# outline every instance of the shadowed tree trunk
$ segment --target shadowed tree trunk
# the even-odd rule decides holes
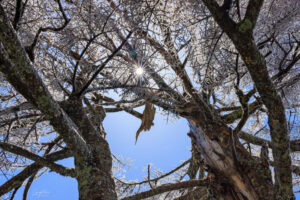
[[[67,102],[62,103],[62,107],[75,123],[79,128],[84,139],[91,150],[91,157],[81,158],[75,158],[75,168],[77,175],[79,194],[79,199],[101,199],[114,200],[118,198],[115,192],[115,184],[111,174],[112,164],[112,159],[110,150],[109,146],[107,142],[103,137],[104,134],[97,131],[89,119],[88,119],[81,102],[81,99],[71,97]]]
[[[77,175],[78,187],[79,195],[79,199],[112,200],[118,199],[115,190],[115,184],[111,174],[112,164],[112,159],[110,150],[109,146],[107,142],[103,137],[104,134],[97,131],[85,112],[82,104],[82,100],[78,98],[71,98],[67,101],[62,103],[62,107],[71,118],[81,131],[83,137],[89,147],[91,151],[90,157],[80,158],[75,158],[75,168]],[[104,119],[99,119],[102,121]]]
[[[272,141],[273,154],[275,163],[274,170],[275,168],[275,180],[276,190],[274,198],[277,199],[294,199],[292,183],[291,162],[290,153],[289,134],[287,130],[287,124],[285,114],[285,110],[281,99],[277,92],[273,83],[268,73],[265,59],[259,51],[253,39],[253,31],[255,26],[262,6],[264,1],[262,0],[250,0],[248,3],[247,10],[243,19],[239,23],[235,23],[228,14],[229,12],[224,7],[226,3],[232,4],[232,0],[224,1],[223,6],[219,6],[215,0],[203,0],[203,2],[207,7],[216,21],[233,42],[236,48],[241,55],[244,61],[264,104],[268,110],[268,124],[270,128],[270,133]]]
[[[0,70],[19,93],[23,95],[28,101],[43,113],[50,122],[53,127],[62,137],[74,155],[75,163],[76,178],[78,182],[79,192],[79,198],[83,200],[89,199],[94,200],[113,200],[117,199],[114,181],[111,174],[112,160],[111,153],[107,142],[95,128],[90,121],[83,109],[80,98],[71,98],[67,101],[63,103],[63,110],[60,106],[51,96],[38,74],[31,64],[24,49],[21,45],[14,30],[6,16],[2,7],[0,7]]]
[[[189,120],[190,130],[189,136],[193,138],[197,149],[200,153],[205,162],[209,167],[211,171],[214,175],[209,177],[215,183],[215,187],[212,187],[211,191],[211,195],[216,197],[216,199],[247,199],[252,200],[261,199],[266,200],[273,196],[274,188],[272,182],[269,166],[265,166],[260,160],[255,160],[239,142],[236,136],[233,135],[233,131],[219,120],[218,119],[207,121],[203,120],[201,111],[195,109],[189,111],[189,116],[184,116]]]

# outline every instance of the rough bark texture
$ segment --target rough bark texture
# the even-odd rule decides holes
[[[291,162],[290,153],[289,135],[287,129],[287,124],[285,114],[285,110],[281,99],[277,92],[273,83],[269,76],[267,69],[266,62],[264,58],[259,51],[253,39],[252,34],[254,28],[263,2],[263,0],[250,0],[247,9],[244,19],[237,24],[229,17],[228,13],[213,0],[202,0],[207,7],[216,21],[232,41],[245,63],[264,104],[268,110],[268,123],[270,128],[272,143],[273,153],[275,164],[275,179],[277,188],[276,193],[274,198],[279,199],[294,199],[292,184]]]
[[[199,187],[201,188],[197,188],[180,197],[179,197],[174,200],[199,200],[208,199],[209,193],[207,188],[205,187]]]
[[[62,137],[74,155],[75,161],[76,178],[78,182],[80,199],[84,200],[88,199],[95,200],[113,200],[117,199],[114,182],[111,173],[112,160],[108,144],[93,127],[82,107],[81,103],[81,99],[71,99],[64,103],[64,111],[60,106],[51,96],[38,74],[32,66],[26,53],[19,41],[17,36],[4,11],[0,6],[0,70],[19,93],[23,95],[28,101],[43,113],[50,122],[53,127]]]
[[[190,116],[191,138],[193,136],[198,150],[207,164],[212,170],[215,175],[216,181],[223,192],[212,191],[215,196],[219,196],[226,199],[242,199],[246,198],[250,200],[263,199],[268,200],[273,194],[273,186],[272,181],[268,175],[270,171],[268,167],[266,167],[260,162],[251,157],[241,144],[234,138],[232,138],[232,130],[224,125],[213,123],[205,126],[197,121],[198,117],[194,114],[195,118],[193,121]],[[204,127],[206,128],[199,128]]]
[[[77,174],[78,185],[79,191],[79,199],[112,200],[117,199],[117,196],[115,192],[115,184],[111,173],[112,163],[112,159],[110,149],[108,144],[106,140],[102,137],[100,133],[96,131],[94,126],[88,118],[83,107],[80,99],[76,98],[72,98],[65,102],[61,104],[64,109],[79,128],[84,139],[91,150],[92,154],[90,158],[75,158],[75,167]]]

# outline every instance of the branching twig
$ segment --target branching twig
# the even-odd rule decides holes
[[[2,142],[0,142],[0,146],[3,150],[8,151],[15,154],[25,157],[47,167],[56,172],[64,176],[68,176],[75,177],[75,171],[72,169],[67,168],[61,165],[55,163],[51,161],[37,155],[27,150],[14,145]]]
[[[66,15],[64,10],[63,8],[60,0],[56,0],[59,6],[59,9],[63,16],[64,20],[64,24],[62,26],[58,27],[50,27],[50,26],[42,28],[43,27],[39,28],[39,29],[35,36],[33,43],[29,46],[25,47],[26,51],[27,52],[29,57],[31,61],[34,61],[34,50],[36,45],[39,38],[39,35],[43,32],[52,31],[57,32],[62,30],[67,26],[70,21]]]
[[[120,51],[132,34],[132,31],[130,31],[125,40],[123,40],[119,47],[112,52],[113,53],[108,56],[108,57],[98,68],[91,78],[83,87],[80,91],[80,92],[75,95],[79,97],[80,97],[90,85],[93,81],[103,69],[116,54]]]

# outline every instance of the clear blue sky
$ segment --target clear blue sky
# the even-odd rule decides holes
[[[172,169],[180,164],[184,161],[190,158],[190,141],[186,134],[188,131],[188,126],[186,120],[182,119],[178,120],[173,119],[167,123],[166,117],[157,114],[155,118],[154,125],[149,132],[142,132],[136,145],[135,144],[135,134],[142,121],[126,113],[122,112],[123,113],[109,113],[104,121],[104,125],[107,133],[107,137],[112,151],[115,155],[121,155],[125,158],[133,159],[133,168],[128,169],[126,174],[127,180],[133,180],[137,179],[141,180],[145,174],[143,170],[150,162],[157,168],[166,172]],[[78,199],[77,184],[76,180],[71,178],[66,178],[51,172],[44,175],[33,183],[29,191],[28,200],[73,200]],[[73,159],[69,159],[59,163],[63,163],[65,165],[72,166]],[[22,199],[22,190],[20,189],[16,196],[17,200]]]
[[[166,118],[160,115],[156,115],[154,127],[148,132],[142,132],[136,145],[135,144],[135,134],[140,125],[141,121],[126,113],[119,113],[107,114],[104,125],[108,135],[107,136],[112,152],[116,155],[121,155],[125,158],[129,158],[135,162],[131,163],[135,166],[128,170],[126,174],[127,180],[133,180],[137,179],[141,180],[145,174],[143,170],[150,163],[154,164],[155,167],[166,172],[172,169],[180,164],[184,161],[190,158],[190,141],[186,134],[188,131],[188,126],[186,120],[182,119],[167,123]],[[67,178],[63,177],[52,172],[45,174],[40,178],[34,182],[30,189],[28,196],[28,200],[74,200],[78,199],[77,184],[75,179]],[[69,159],[62,162],[65,165],[72,166],[73,159]],[[22,190],[20,189],[16,196],[17,200],[22,199]],[[297,195],[297,199],[300,199],[300,195]]]

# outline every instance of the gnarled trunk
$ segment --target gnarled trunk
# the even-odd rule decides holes
[[[285,110],[281,98],[278,94],[274,83],[270,77],[265,58],[261,53],[253,37],[253,32],[259,16],[259,13],[265,0],[249,0],[244,18],[237,23],[232,19],[225,7],[221,6],[214,0],[202,0],[205,5],[211,13],[214,19],[231,40],[241,56],[250,74],[256,88],[262,100],[268,111],[268,124],[270,128],[270,133],[272,144],[274,162],[274,166],[276,190],[276,194],[274,199],[295,199],[293,192],[291,164],[290,149],[290,140],[287,125]]]
[[[239,142],[232,134],[231,129],[224,125],[223,126],[216,123],[212,123],[202,128],[199,125],[196,120],[189,120],[191,132],[190,135],[195,141],[197,150],[201,153],[201,155],[205,162],[210,168],[214,174],[211,180],[216,183],[217,187],[211,190],[212,196],[217,199],[238,199],[242,200],[246,199],[251,200],[258,200],[256,199],[266,200],[272,198],[274,189],[271,178],[271,173],[269,167],[264,165],[261,160],[258,160],[249,155],[249,154]]]

